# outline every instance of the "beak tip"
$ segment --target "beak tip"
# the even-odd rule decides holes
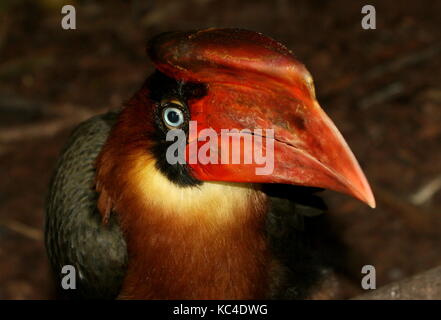
[[[376,201],[372,191],[369,185],[367,183],[367,187],[361,194],[358,198],[363,202],[369,206],[370,208],[375,209],[376,207]]]
[[[370,208],[375,209],[376,207],[376,201],[374,197],[372,195],[372,198],[367,201],[366,202],[366,203]]]

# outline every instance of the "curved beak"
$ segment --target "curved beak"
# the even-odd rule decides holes
[[[310,104],[298,100],[287,93],[258,93],[259,89],[243,88],[227,84],[212,84],[209,95],[190,106],[193,119],[198,127],[190,131],[189,143],[187,147],[189,158],[198,160],[188,162],[196,177],[201,180],[267,183],[282,183],[325,188],[349,194],[375,208],[375,201],[370,187],[355,157],[337,128],[314,99]],[[209,157],[212,161],[204,161],[204,156]]]

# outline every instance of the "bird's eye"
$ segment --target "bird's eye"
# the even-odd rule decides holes
[[[163,109],[163,113],[162,114],[164,123],[168,128],[173,129],[179,128],[184,122],[184,115],[182,110],[176,105],[176,107],[172,106],[174,104],[169,104],[171,105]]]

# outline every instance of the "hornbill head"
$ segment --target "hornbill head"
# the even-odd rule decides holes
[[[169,92],[157,99],[161,109],[159,113],[159,126],[164,127],[164,121],[175,118],[179,126],[188,129],[188,120],[197,121],[197,133],[211,127],[218,135],[220,147],[221,131],[227,129],[248,130],[252,133],[256,129],[274,129],[272,137],[263,135],[260,147],[264,149],[268,145],[266,139],[272,139],[274,149],[265,151],[274,153],[274,168],[270,174],[258,174],[255,168],[263,166],[257,163],[237,164],[194,161],[189,163],[188,175],[198,180],[261,183],[282,183],[324,188],[349,194],[375,208],[375,200],[368,183],[353,154],[337,128],[321,108],[316,100],[312,77],[303,64],[299,62],[285,46],[259,33],[236,29],[209,29],[200,31],[164,33],[149,42],[148,52],[155,66],[164,77],[176,83],[175,94]],[[190,145],[204,143],[194,135],[187,138],[187,161],[195,152]],[[158,82],[162,88],[150,87],[152,93],[164,91],[166,80]],[[254,151],[248,147],[241,145],[241,158]],[[219,157],[232,150],[223,150],[209,150]],[[173,126],[165,123],[166,130]]]
[[[158,188],[170,182],[179,187],[177,196],[183,198],[182,192],[186,187],[200,185],[204,181],[255,183],[281,183],[330,189],[351,195],[375,208],[375,201],[371,189],[356,159],[338,130],[319,105],[316,99],[311,75],[285,46],[259,33],[237,29],[209,29],[198,31],[165,33],[155,37],[148,43],[148,53],[157,69],[122,111],[98,160],[97,189],[100,193],[99,206],[101,213],[106,217],[117,200],[124,198],[121,193],[137,184],[138,194],[157,188],[152,182],[140,181],[154,172]],[[167,159],[167,153],[174,142],[167,139],[167,133],[179,128],[186,133],[184,162],[171,163]],[[257,170],[263,166],[255,158],[250,162],[240,161],[236,164],[232,159],[233,152],[239,152],[241,160],[259,148],[272,161],[271,170],[263,174]],[[240,139],[252,134],[255,144],[240,143],[233,151],[233,143],[225,147],[222,135],[223,130],[230,130],[229,139],[235,135],[233,129],[239,131]],[[208,137],[201,139],[200,132],[209,128],[215,136],[209,139],[220,140],[205,149],[215,161],[200,161],[198,155]],[[193,132],[188,128],[192,120],[198,125]],[[133,196],[129,195],[125,199],[130,203]],[[164,187],[162,195],[167,195],[168,191]]]

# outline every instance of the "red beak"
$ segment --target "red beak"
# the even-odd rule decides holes
[[[218,159],[217,163],[190,162],[193,173],[199,180],[268,183],[282,183],[325,188],[349,194],[375,208],[375,200],[370,187],[356,159],[338,130],[316,101],[311,76],[304,66],[294,58],[291,52],[278,42],[255,32],[233,29],[209,29],[204,31],[169,33],[158,36],[150,44],[149,52],[158,70],[177,80],[206,84],[208,90],[204,97],[188,101],[192,121],[197,121],[197,133],[210,127],[217,135],[217,146],[209,151]],[[231,164],[232,149],[231,143],[226,149],[221,136],[222,130],[249,130],[242,138],[251,133],[255,144],[240,143],[241,164]],[[244,163],[244,158],[261,148],[267,161],[273,160],[273,170],[268,174],[261,174],[257,169],[268,165],[254,160],[250,163]],[[187,149],[190,158],[197,159],[196,154],[206,142],[198,140],[195,132],[189,138]],[[229,163],[221,163],[221,158],[229,159]],[[193,148],[195,144],[200,148]]]

